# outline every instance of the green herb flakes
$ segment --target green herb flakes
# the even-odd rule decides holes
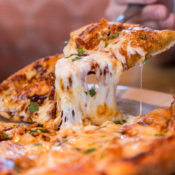
[[[43,133],[47,133],[49,131],[46,129],[37,129]]]
[[[78,56],[74,58],[73,57],[72,62],[73,62],[82,58],[81,56]]]
[[[9,136],[5,133],[1,133],[1,134],[4,138],[9,139]]]
[[[127,122],[125,121],[127,120],[120,120],[122,121],[117,120],[112,122],[116,123],[114,124],[118,124],[121,125]]]
[[[90,154],[97,150],[96,148],[90,148],[92,149],[88,149],[83,153],[87,154]]]
[[[33,137],[37,131],[37,129],[33,130],[31,130],[30,133]]]
[[[99,41],[105,41],[107,39],[103,38],[100,38]]]
[[[36,103],[31,103],[28,107],[28,109],[29,113],[38,112],[39,110],[39,105]]]
[[[70,55],[65,57],[65,58],[69,58],[75,54],[70,54]]]
[[[88,91],[84,91],[85,94],[88,95]]]
[[[113,35],[108,37],[110,38],[108,39],[113,39],[119,36],[119,32],[117,32]]]
[[[164,136],[164,134],[162,133],[158,133],[154,135],[159,137],[161,136]]]
[[[77,52],[79,56],[82,56],[83,55],[85,51],[82,49],[77,49]]]
[[[96,93],[95,89],[93,88],[92,87],[89,91],[90,96],[93,97]]]
[[[42,144],[40,143],[34,143],[35,146],[42,146]]]
[[[142,35],[141,37],[140,35],[140,39],[145,40],[147,39],[146,35]]]
[[[43,127],[43,124],[38,124],[38,127]]]
[[[108,43],[106,42],[104,47],[105,49],[108,45]]]
[[[143,66],[144,65],[146,64],[146,60],[145,58],[142,62]]]

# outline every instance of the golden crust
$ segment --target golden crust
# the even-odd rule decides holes
[[[71,33],[70,40],[67,46],[64,50],[65,55],[76,53],[76,49],[83,49],[87,52],[92,51],[103,51],[110,52],[117,59],[119,59],[119,55],[124,56],[126,60],[125,69],[127,69],[135,65],[136,62],[143,56],[138,50],[134,53],[130,54],[128,47],[132,47],[133,51],[137,48],[142,49],[146,56],[146,59],[164,51],[171,47],[175,44],[175,31],[170,31],[166,30],[162,31],[155,30],[145,27],[138,25],[128,24],[113,22],[109,22],[103,19],[98,22],[83,27]],[[120,42],[120,46],[116,48],[119,50],[119,54],[117,54],[114,48],[117,44],[118,46]],[[125,40],[122,42],[123,38]]]
[[[28,66],[9,77],[9,78],[1,83],[0,88],[0,116],[4,117],[13,121],[17,121],[34,122],[43,123],[47,121],[56,117],[56,102],[54,101],[55,91],[55,65],[57,60],[63,56],[61,55],[58,55],[50,57],[41,59]],[[31,103],[37,103],[42,110],[37,112],[29,113],[28,108]]]
[[[27,175],[32,175],[36,174],[41,175],[54,175],[58,174],[65,175],[79,175],[90,174],[99,175],[103,174],[108,175],[120,174],[124,175],[149,174],[166,175],[175,172],[175,119],[173,105],[169,108],[163,108],[157,109],[143,116],[134,117],[130,119],[122,125],[111,122],[107,122],[98,127],[93,126],[89,126],[85,128],[80,127],[76,130],[70,128],[66,128],[56,131],[37,124],[29,125],[30,126],[15,124],[1,124],[0,127],[0,152],[1,156],[0,161],[0,173],[6,175],[10,173],[15,174],[19,173]],[[10,137],[5,139],[2,133],[5,133]]]

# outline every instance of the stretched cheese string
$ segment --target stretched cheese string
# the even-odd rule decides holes
[[[143,85],[143,64],[140,64],[139,68],[140,66],[140,111],[139,115],[142,115],[143,111],[143,95],[142,91]]]

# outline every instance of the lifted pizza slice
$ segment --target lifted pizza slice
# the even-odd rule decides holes
[[[166,50],[175,44],[175,31],[163,31],[153,30],[146,27],[141,27],[137,25],[133,25],[110,22],[102,19],[100,22],[88,25],[72,33],[69,43],[64,49],[65,57],[61,56],[54,56],[37,62],[30,65],[3,82],[0,86],[0,115],[14,121],[18,121],[44,123],[48,121],[54,125],[67,123],[82,124],[94,124],[98,125],[107,120],[112,120],[121,119],[116,104],[116,86],[122,72],[129,68],[138,64],[142,65],[149,57]]]
[[[164,51],[171,47],[175,44],[175,31],[159,31],[137,25],[123,24],[121,23],[109,22],[105,20],[101,20],[100,22],[88,25],[79,29],[71,33],[69,44],[64,49],[65,57],[57,61],[56,68],[56,87],[59,115],[61,116],[63,125],[74,124],[88,124],[90,123],[98,125],[108,120],[113,120],[120,119],[120,115],[116,103],[116,87],[122,72],[136,65],[143,65],[147,59]]]

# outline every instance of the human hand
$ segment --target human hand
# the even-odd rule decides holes
[[[106,16],[111,20],[116,20],[117,16],[118,16],[122,13],[123,13],[129,3],[146,4],[147,4],[147,6],[143,8],[143,9],[140,14],[139,14],[131,20],[127,22],[132,23],[137,23],[139,24],[148,26],[159,29],[175,29],[175,14],[173,14],[173,0],[110,0],[109,4],[106,11]]]

